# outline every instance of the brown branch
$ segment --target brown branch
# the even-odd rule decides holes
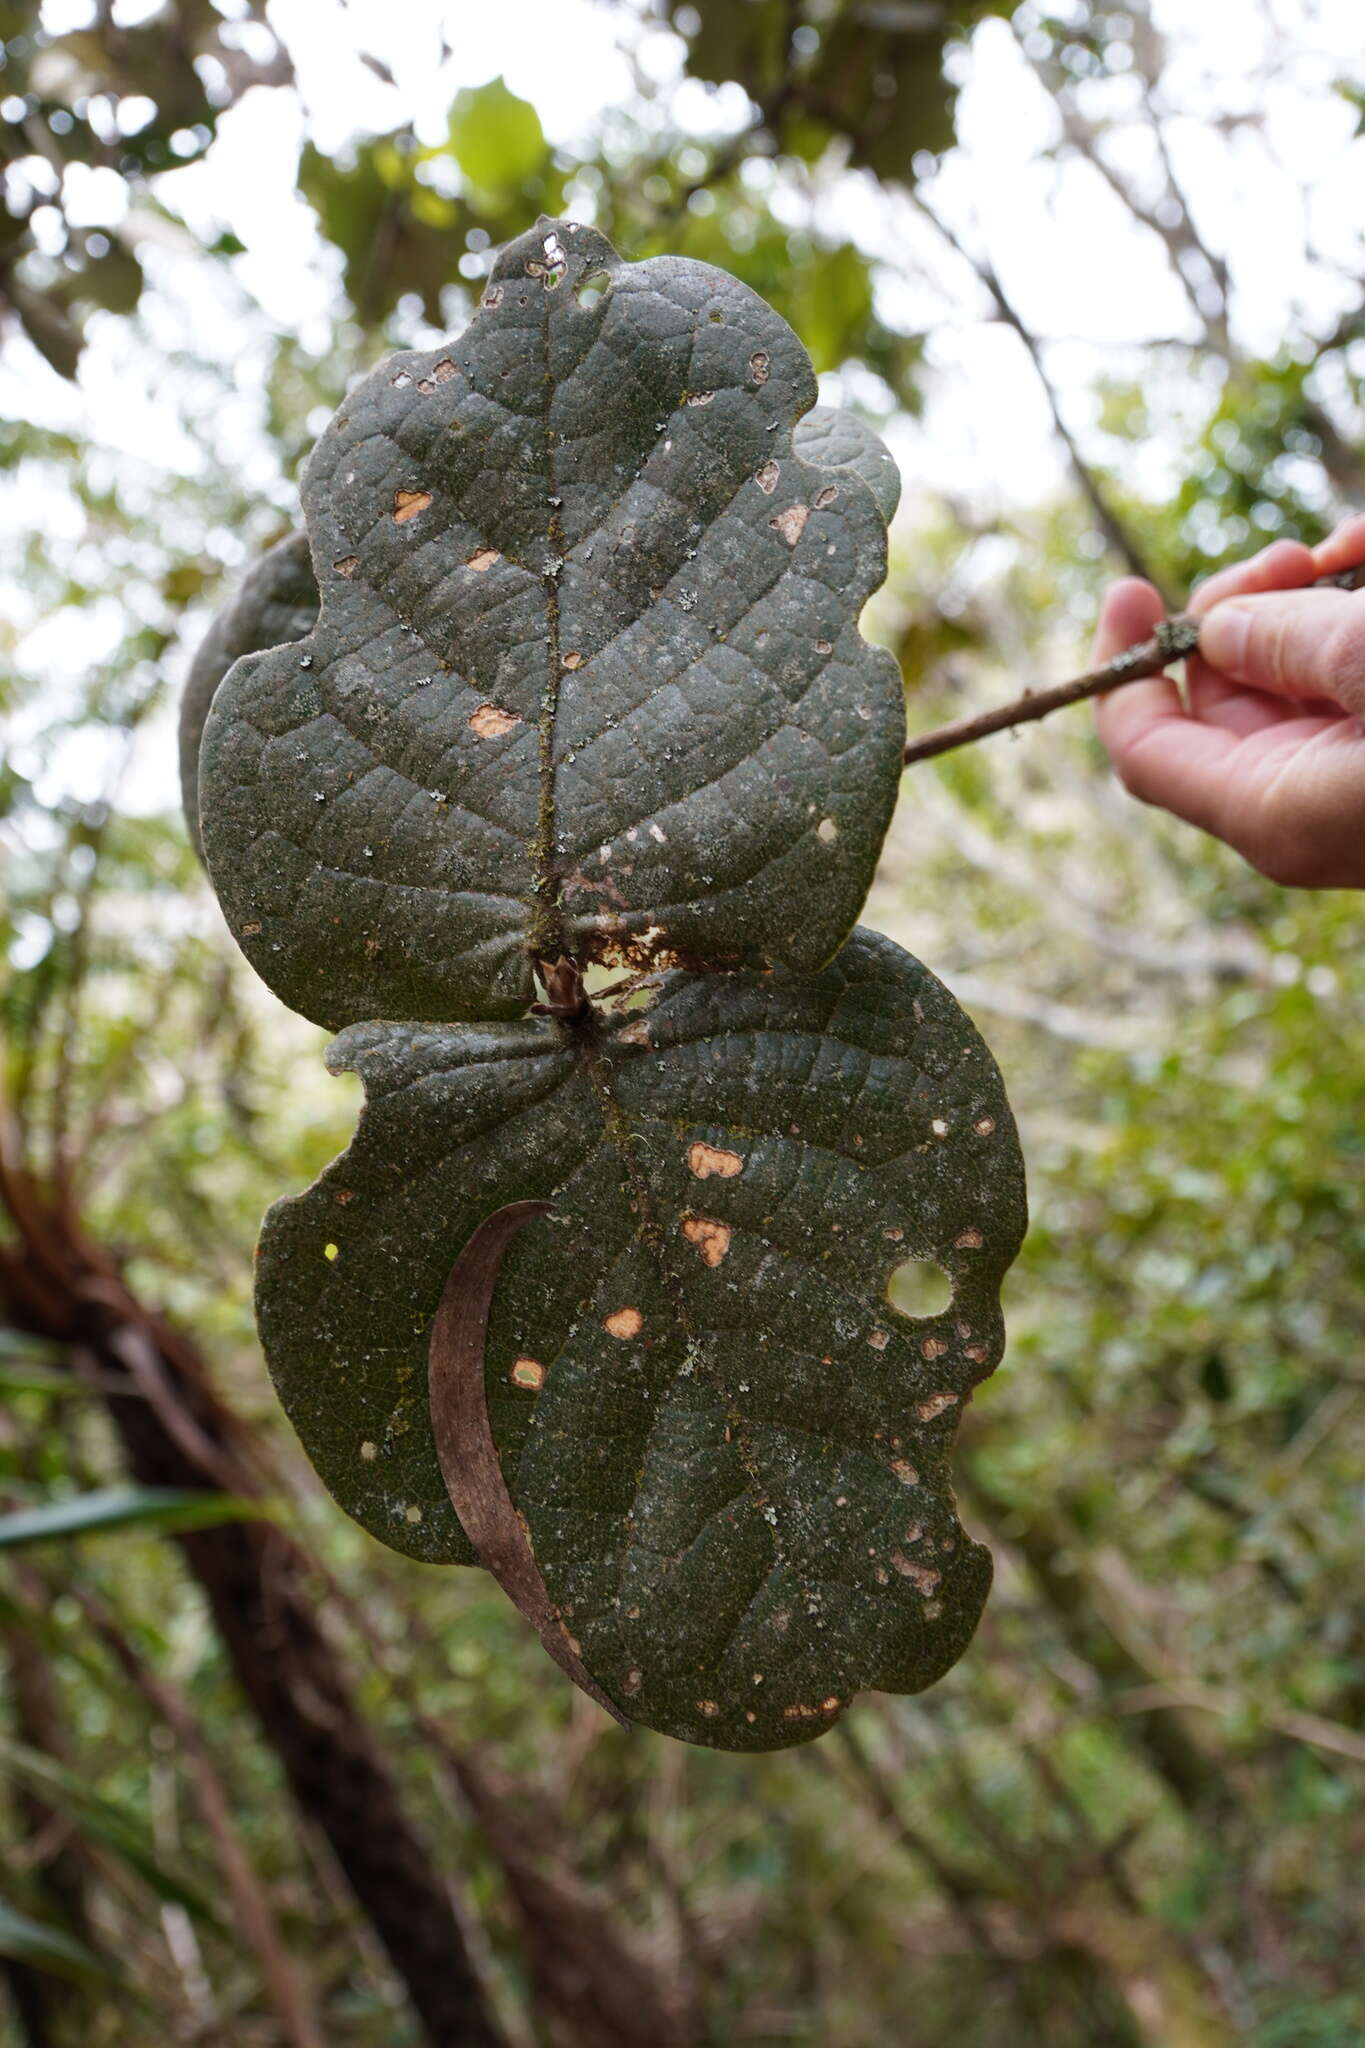
[[[1152,638],[1125,649],[1102,668],[1050,688],[1029,692],[994,709],[943,725],[907,742],[902,759],[907,766],[991,736],[995,733],[1040,719],[1057,710],[1137,680],[1158,675],[1172,662],[1198,651],[1199,621],[1190,614],[1180,614],[1163,621]],[[1354,590],[1365,588],[1365,563],[1339,573],[1318,579],[1309,587]]]
[[[904,188],[911,203],[973,272],[991,298],[997,319],[1016,334],[1028,355],[1045,396],[1057,435],[1065,447],[1075,479],[1111,549],[1133,574],[1155,582],[1141,550],[1101,488],[1065,418],[1058,392],[1047,369],[1042,339],[1033,332],[1007,294],[991,261],[974,255],[948,221],[931,205],[916,185]]]

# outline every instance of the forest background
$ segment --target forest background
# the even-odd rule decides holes
[[[924,958],[980,1022],[1004,1068],[1029,1158],[1033,1230],[1006,1292],[1010,1351],[965,1418],[957,1459],[963,1513],[996,1553],[997,1588],[972,1650],[928,1696],[867,1700],[819,1745],[770,1758],[729,1758],[618,1730],[567,1686],[484,1575],[419,1567],[365,1538],[323,1495],[272,1399],[250,1319],[251,1248],[264,1205],[320,1169],[352,1128],[355,1084],[323,1075],[320,1037],[267,996],[230,944],[177,812],[173,716],[189,653],[241,568],[294,523],[299,463],[350,383],[383,354],[460,328],[496,246],[546,212],[598,223],[630,258],[677,249],[746,278],[797,327],[834,402],[855,404],[885,432],[907,480],[887,581],[867,624],[902,660],[911,732],[1079,670],[1102,586],[1121,569],[1151,574],[1176,606],[1196,578],[1282,534],[1313,541],[1365,494],[1365,77],[1356,0],[1057,0],[503,0],[495,8],[370,0],[0,0],[0,527],[0,2039],[19,2048],[217,2048],[762,2044],[1344,2048],[1365,2038],[1358,1916],[1365,1829],[1365,1641],[1359,1562],[1365,1435],[1365,970],[1354,899],[1286,892],[1116,790],[1083,709],[910,770],[866,919]]]

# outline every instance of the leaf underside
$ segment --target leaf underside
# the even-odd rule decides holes
[[[333,1028],[370,1018],[513,1017],[527,1007],[536,957],[667,965],[822,964],[850,930],[868,886],[896,792],[905,721],[894,659],[861,640],[857,615],[885,574],[885,519],[861,471],[871,436],[860,430],[856,462],[807,462],[793,433],[816,396],[808,358],[792,331],[756,294],[711,266],[668,256],[628,265],[592,230],[550,221],[504,250],[470,328],[441,349],[392,357],[353,391],[311,457],[301,492],[322,614],[302,639],[238,659],[213,698],[198,764],[207,863],[230,926],[260,974],[293,1008]]]
[[[1023,1234],[1023,1175],[1013,1124],[991,1055],[941,984],[890,942],[861,931],[822,974],[670,975],[647,1011],[627,1010],[578,1043],[548,1022],[431,1026],[362,1024],[338,1039],[330,1063],[361,1072],[369,1098],[352,1146],[308,1192],[271,1210],[260,1247],[257,1314],[277,1389],[312,1458],[343,1507],[390,1545],[431,1562],[475,1562],[444,1487],[425,1393],[430,1326],[453,1263],[477,1227],[511,1200],[553,1203],[509,1245],[492,1301],[485,1357],[486,1401],[504,1475],[550,1597],[587,1669],[630,1718],[682,1738],[733,1749],[775,1748],[818,1736],[860,1689],[921,1690],[953,1663],[974,1630],[990,1579],[989,1554],[962,1535],[946,1466],[962,1404],[1002,1351],[998,1286]],[[885,1299],[892,1270],[908,1258],[935,1262],[952,1281],[952,1304],[934,1317],[903,1317]]]

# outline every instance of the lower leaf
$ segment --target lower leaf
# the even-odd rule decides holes
[[[505,1480],[553,1605],[592,1676],[630,1718],[679,1737],[736,1749],[778,1748],[822,1733],[858,1690],[919,1691],[948,1669],[972,1636],[990,1581],[990,1557],[958,1525],[946,1462],[963,1404],[1004,1348],[998,1289],[1025,1227],[1022,1162],[999,1074],[974,1028],[930,972],[887,941],[861,931],[821,974],[670,975],[651,1004],[581,1031],[533,1021],[497,1026],[353,1026],[334,1043],[332,1065],[360,1071],[369,1097],[353,1144],[309,1192],[272,1210],[261,1243],[257,1310],[276,1386],[320,1472],[343,1506],[384,1541],[428,1561],[475,1562],[442,1480],[425,1389],[434,1314],[455,1261],[477,1227],[508,1202],[554,1204],[510,1242],[492,1300],[484,1358],[488,1413]],[[910,1318],[889,1304],[887,1286],[906,1260],[932,1262],[952,1289],[941,1312]]]

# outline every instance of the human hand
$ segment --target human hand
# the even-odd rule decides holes
[[[1187,710],[1173,681],[1165,675],[1119,687],[1096,700],[1099,734],[1126,789],[1223,839],[1273,882],[1300,887],[1365,887],[1365,592],[1303,587],[1365,561],[1365,515],[1355,515],[1316,549],[1288,541],[1274,543],[1248,563],[1219,573],[1197,590],[1188,609],[1203,620],[1200,653],[1187,664]],[[1096,651],[1099,664],[1150,635],[1165,613],[1161,600],[1149,583],[1128,578],[1110,590],[1102,611]]]

